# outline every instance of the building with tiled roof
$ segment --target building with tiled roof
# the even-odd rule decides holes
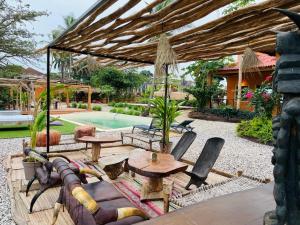
[[[263,81],[274,72],[276,64],[276,57],[272,56],[262,53],[256,53],[259,60],[259,72],[254,69],[250,69],[245,73],[243,73],[242,88],[249,88],[253,90],[260,86]],[[227,97],[226,101],[228,105],[235,107],[236,105],[236,101],[238,82],[239,65],[239,61],[241,56],[239,56],[237,62],[234,63],[223,68],[218,71],[218,75],[226,79],[227,83],[227,93],[226,97]],[[249,106],[249,101],[241,101],[241,109],[246,110],[253,110]]]

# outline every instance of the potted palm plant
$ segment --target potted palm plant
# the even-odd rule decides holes
[[[180,114],[179,109],[178,111],[178,106],[175,101],[170,101],[172,100],[167,99],[166,110],[166,117],[165,116],[165,106],[164,99],[160,97],[152,100],[151,102],[153,106],[151,110],[151,114],[156,118],[158,118],[159,124],[160,127],[163,128],[164,122],[164,118],[166,118],[166,122],[165,135],[165,147],[162,142],[162,140],[160,144],[161,148],[162,153],[170,153],[172,145],[170,141],[170,132],[171,124],[175,122],[176,116],[177,118]]]
[[[32,96],[35,96],[34,100],[35,100],[34,103],[35,107],[33,113],[34,120],[31,126],[30,127],[30,138],[31,136],[30,144],[30,148],[34,151],[35,151],[37,142],[37,136],[38,132],[42,131],[46,126],[47,115],[46,106],[46,94],[47,94],[46,90],[44,90],[37,96],[36,97],[34,92],[33,90]],[[28,156],[23,159],[23,165],[24,169],[25,177],[28,180],[32,178],[35,172],[35,168],[42,166],[41,163],[34,158],[29,156]],[[53,88],[52,88],[50,94],[51,92],[51,96],[53,99],[53,91],[58,90],[62,88],[62,86],[57,86]],[[41,105],[41,111],[40,109],[39,105],[40,107]]]
[[[40,131],[45,127],[46,123],[46,111],[41,111],[41,112],[37,114],[34,118],[34,121],[30,128],[30,133],[31,139],[30,144],[30,148],[34,150],[36,148],[37,134]],[[25,158],[22,161],[24,169],[25,177],[28,181],[30,179],[34,176],[35,170],[35,168],[42,166],[40,162],[33,158],[29,156]]]

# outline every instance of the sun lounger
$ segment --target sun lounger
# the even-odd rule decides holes
[[[176,132],[181,133],[185,130],[188,131],[192,131],[194,128],[189,125],[195,120],[184,120],[183,122],[179,123],[171,124],[171,128],[176,131]]]
[[[206,180],[209,173],[216,161],[225,142],[225,140],[221,138],[216,137],[208,139],[204,147],[191,172],[186,172],[188,171],[184,172],[191,177],[191,178],[189,182],[186,187],[186,189],[189,189],[190,185],[194,184],[198,187],[202,185],[203,184],[207,184],[205,180]]]
[[[161,128],[157,127],[157,120],[158,120],[157,118],[153,118],[150,124],[151,125],[137,125],[133,126],[132,132],[133,134],[135,129],[139,129],[143,131],[145,133],[151,134],[149,133],[153,132],[152,133],[154,136],[156,132],[161,131]]]
[[[173,149],[171,153],[174,156],[175,160],[179,161],[183,156],[186,152],[195,139],[197,135],[196,133],[192,131],[189,131],[184,133],[179,141]]]

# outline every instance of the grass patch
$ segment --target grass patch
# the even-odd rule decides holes
[[[16,138],[29,137],[30,135],[30,131],[28,126],[12,125],[14,126],[0,126],[0,139],[9,138]],[[62,134],[72,134],[74,131],[75,127],[79,126],[72,123],[64,121],[62,121],[63,125],[64,126],[51,126],[51,129],[59,131]]]

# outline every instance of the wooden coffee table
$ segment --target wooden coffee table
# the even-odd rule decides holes
[[[120,139],[109,137],[102,138],[90,136],[85,136],[77,139],[79,142],[90,143],[92,144],[92,159],[91,163],[97,163],[100,156],[101,146],[101,144],[112,143],[119,142],[123,141]]]
[[[128,166],[129,170],[141,175],[149,178],[148,182],[144,182],[142,186],[141,195],[140,201],[147,200],[160,199],[164,199],[163,184],[163,178],[176,173],[185,171],[189,165],[175,160],[173,155],[160,153],[157,153],[157,161],[152,163],[152,152],[146,151],[134,151],[130,153],[128,161]]]

